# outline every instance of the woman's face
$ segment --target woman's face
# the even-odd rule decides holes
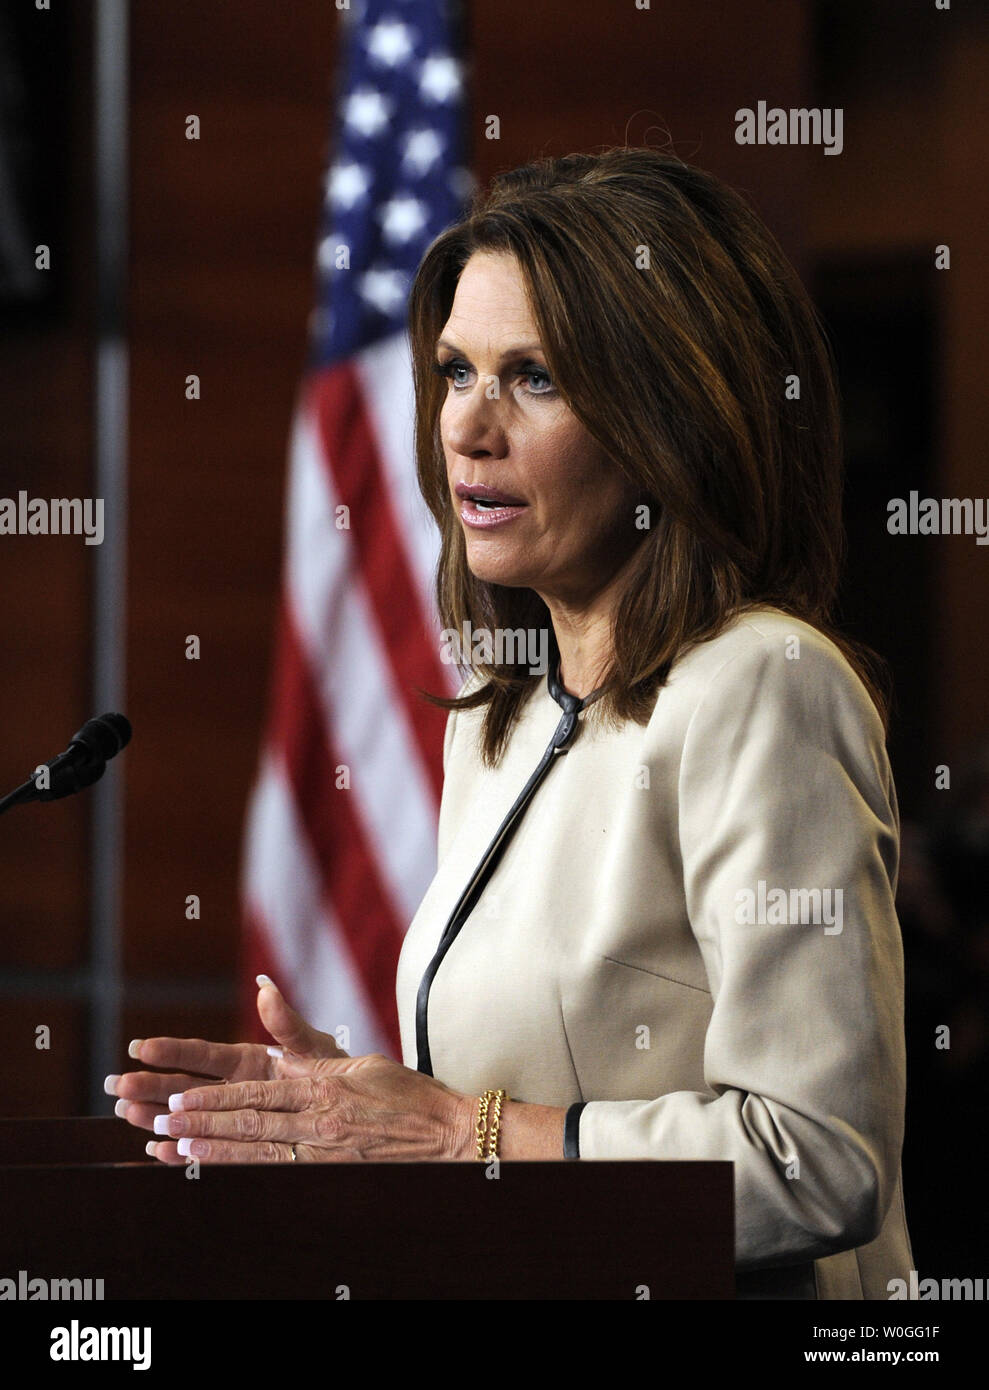
[[[548,601],[554,599],[578,606],[589,601],[614,575],[643,536],[634,527],[634,492],[563,400],[551,381],[517,261],[508,254],[477,253],[468,261],[460,277],[450,314],[435,353],[449,380],[439,422],[452,503],[464,529],[469,567],[481,581],[532,588]]]

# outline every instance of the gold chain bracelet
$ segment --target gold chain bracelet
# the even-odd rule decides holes
[[[498,1158],[498,1145],[501,1117],[501,1106],[507,1095],[503,1088],[496,1091],[487,1089],[478,1099],[478,1117],[475,1130],[476,1144],[476,1157],[478,1161],[486,1162]],[[489,1107],[491,1112],[490,1129],[488,1123]]]

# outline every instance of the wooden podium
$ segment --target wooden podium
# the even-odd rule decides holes
[[[117,1119],[0,1120],[0,1276],[104,1279],[104,1299],[583,1299],[733,1299],[733,1166],[726,1162],[503,1162],[495,1180],[480,1163],[449,1163],[201,1166],[195,1179],[187,1168],[167,1168],[143,1154],[148,1136]]]

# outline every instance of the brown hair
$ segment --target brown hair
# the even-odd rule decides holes
[[[525,281],[548,369],[563,399],[649,506],[652,520],[631,560],[613,624],[613,657],[598,709],[605,718],[647,723],[673,661],[687,646],[714,637],[738,611],[769,604],[810,623],[837,644],[864,684],[888,728],[887,670],[871,651],[832,628],[831,619],[843,556],[841,427],[832,355],[812,302],[775,239],[742,197],[709,174],[655,149],[623,147],[535,162],[496,177],[487,193],[478,194],[465,218],[433,240],[418,269],[409,301],[416,402],[416,453],[420,489],[442,533],[436,597],[444,628],[553,628],[546,605],[533,590],[480,582],[469,569],[460,522],[449,494],[438,419],[447,384],[434,370],[436,341],[449,315],[461,270],[474,252],[504,252],[516,257]],[[483,683],[459,699],[428,698],[451,710],[486,705],[481,748],[488,764],[500,758],[518,712],[539,680],[524,664],[478,664]],[[799,380],[799,399],[786,399],[786,378]]]

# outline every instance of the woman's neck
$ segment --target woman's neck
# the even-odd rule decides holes
[[[563,621],[558,614],[552,614],[554,632],[560,656],[558,677],[560,683],[568,692],[581,698],[589,694],[600,685],[612,653],[610,621]]]
[[[602,684],[613,657],[613,625],[614,613],[621,588],[617,574],[590,602],[578,605],[547,595],[542,596],[549,610],[560,659],[558,679],[566,691],[581,698],[590,694]]]

